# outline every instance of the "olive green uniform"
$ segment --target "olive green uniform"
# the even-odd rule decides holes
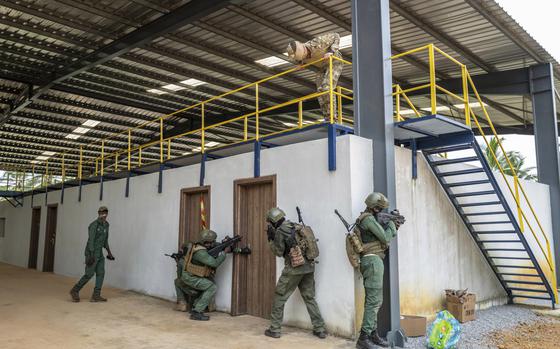
[[[365,297],[364,314],[362,324],[362,331],[368,334],[377,329],[377,315],[383,301],[383,280],[384,266],[383,262],[384,252],[369,253],[365,250],[360,259],[360,272],[362,273],[365,292]],[[391,240],[396,236],[397,230],[393,222],[391,220],[385,229],[379,224],[374,215],[370,214],[363,214],[358,221],[361,238],[364,246],[369,243],[380,242],[383,249],[387,249]]]
[[[217,287],[215,283],[212,279],[193,275],[185,271],[181,273],[180,281],[190,288],[201,292],[200,296],[193,302],[193,311],[201,313],[206,309],[214,297],[217,291]],[[216,258],[212,257],[205,248],[195,252],[192,257],[192,263],[196,265],[205,266],[215,269],[219,267],[224,261],[226,256],[223,252]],[[175,288],[183,292],[185,292],[180,288]],[[178,291],[178,298],[180,293]]]
[[[105,258],[102,251],[103,248],[109,250],[108,240],[109,232],[109,223],[101,221],[100,219],[97,219],[91,223],[88,228],[88,241],[84,252],[86,261],[91,257],[95,257],[95,262],[89,266],[86,264],[84,276],[78,281],[74,288],[77,291],[81,290],[83,287],[93,276],[95,274],[96,278],[94,292],[94,294],[100,294],[104,279],[105,271],[104,264],[105,266]]]
[[[279,257],[284,257],[285,261],[285,266],[276,286],[275,292],[275,296],[272,307],[270,331],[280,333],[283,317],[285,303],[297,287],[305,303],[312,322],[313,328],[315,332],[321,332],[325,331],[325,325],[315,298],[314,263],[306,259],[303,265],[296,267],[292,267],[290,263],[290,259],[288,255],[289,251],[286,241],[290,236],[295,224],[286,220],[276,229],[276,233],[273,240],[268,242],[273,253]]]

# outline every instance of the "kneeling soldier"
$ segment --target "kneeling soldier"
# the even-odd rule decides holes
[[[192,292],[190,290],[185,284],[182,280],[182,276],[185,268],[185,260],[184,256],[187,254],[188,248],[188,243],[184,243],[180,252],[182,256],[176,257],[177,271],[177,277],[174,281],[176,291],[177,299],[176,303],[175,310],[183,312],[188,312],[187,300]]]
[[[201,321],[206,321],[210,318],[203,313],[215,295],[217,290],[217,286],[213,280],[213,276],[217,268],[222,264],[226,257],[226,253],[231,252],[231,247],[228,247],[215,258],[208,253],[208,249],[212,248],[215,242],[217,235],[213,230],[205,229],[200,232],[200,238],[198,242],[193,245],[188,253],[185,257],[185,272],[182,273],[181,280],[187,287],[201,292],[200,296],[193,302],[190,319]]]
[[[297,243],[294,232],[296,228],[296,224],[285,219],[285,214],[280,208],[273,208],[267,212],[267,220],[268,224],[267,235],[270,247],[273,253],[279,257],[284,257],[285,261],[285,266],[278,281],[275,292],[275,296],[272,307],[270,328],[265,331],[265,335],[274,338],[279,338],[281,335],[281,328],[285,303],[296,288],[299,288],[302,297],[305,303],[313,325],[313,334],[320,338],[325,338],[327,334],[325,330],[325,325],[315,298],[314,261],[306,258]],[[297,258],[298,261],[294,267],[294,262]]]

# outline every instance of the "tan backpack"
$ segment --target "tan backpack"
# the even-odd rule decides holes
[[[317,243],[318,239],[316,239],[313,231],[311,227],[304,225],[300,224],[296,224],[296,240],[301,249],[308,260],[313,260],[319,257],[319,249]]]

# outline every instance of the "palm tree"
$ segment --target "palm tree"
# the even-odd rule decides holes
[[[534,180],[538,179],[535,175],[531,173],[536,167],[526,167],[525,162],[526,158],[518,151],[507,151],[505,155],[503,153],[499,144],[505,141],[504,137],[496,138],[498,137],[492,137],[488,143],[488,146],[484,145],[482,147],[489,165],[491,169],[498,170],[500,166],[506,174],[512,176],[516,174],[521,179]],[[509,165],[510,162],[514,170]],[[507,159],[509,159],[509,163],[508,163]]]

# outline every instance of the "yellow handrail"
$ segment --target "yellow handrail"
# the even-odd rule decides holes
[[[522,184],[519,180],[518,173],[510,160],[498,135],[484,103],[477,90],[466,66],[438,48],[430,44],[390,57],[396,59],[409,55],[427,51],[429,63],[428,68],[429,82],[403,89],[398,85],[394,85],[394,90],[392,94],[395,98],[396,104],[396,120],[401,122],[400,107],[400,97],[405,98],[411,107],[412,104],[405,93],[427,89],[430,99],[430,112],[435,115],[437,111],[437,90],[463,103],[465,124],[470,127],[473,120],[489,151],[491,157],[495,162],[515,202],[521,233],[525,230],[526,225],[529,229],[545,259],[548,267],[552,273],[551,282],[555,299],[558,303],[558,294],[556,284],[556,271],[550,246],[550,242]],[[436,68],[435,53],[439,54],[461,68],[462,93],[456,94],[437,84],[436,77]],[[468,98],[472,92],[481,109],[485,119],[484,123],[489,126],[492,134],[496,139],[500,150],[504,156],[507,167],[512,175],[514,187],[510,184],[505,170],[490,145],[486,135],[480,124],[483,120],[479,121]],[[530,214],[537,224],[540,234],[537,233],[528,218],[529,214],[525,212],[521,203],[521,197],[529,209]],[[420,116],[415,108],[410,108],[415,111],[416,116]],[[546,247],[542,243],[543,239]]]

